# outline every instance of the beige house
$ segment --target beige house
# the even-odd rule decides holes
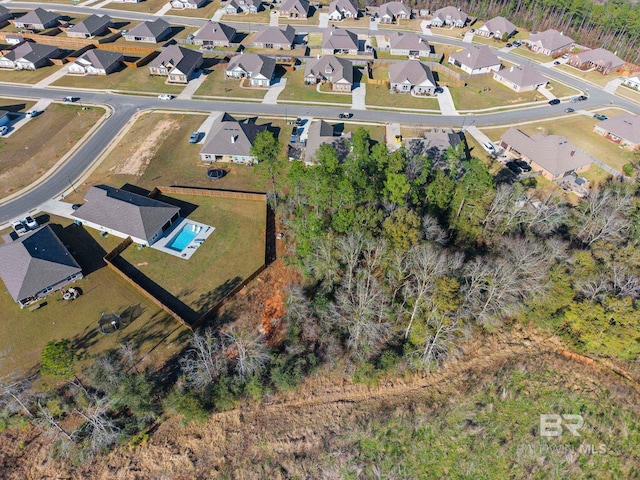
[[[534,52],[549,56],[556,57],[568,52],[574,45],[574,40],[560,32],[553,29],[548,29],[548,30],[531,35],[524,43]]]
[[[513,66],[499,70],[493,73],[493,79],[517,92],[533,91],[548,84],[548,79],[528,64],[524,64],[521,66]]]
[[[331,55],[327,55],[316,59],[311,59],[306,63],[304,80],[306,85],[315,85],[318,83],[330,82],[333,91],[346,92],[351,92],[353,85],[353,64],[348,60]]]
[[[640,146],[640,117],[630,113],[622,113],[606,120],[602,121],[595,125],[594,131],[603,136],[610,141],[631,150],[637,150]]]
[[[619,69],[624,66],[625,62],[614,54],[603,48],[598,48],[591,50],[585,50],[571,55],[567,61],[568,64],[575,67],[583,70],[594,69],[605,75],[606,75]]]
[[[193,73],[200,67],[203,62],[203,58],[202,53],[176,45],[171,45],[168,47],[164,48],[160,54],[149,64],[150,75],[167,76],[167,83],[174,84],[187,84]]]
[[[461,51],[450,54],[447,62],[461,69],[468,74],[481,74],[499,70],[502,66],[500,61],[492,49],[486,45],[479,46],[473,45]]]
[[[476,29],[475,34],[481,36],[490,38],[491,37],[499,39],[506,40],[517,32],[517,27],[503,16],[499,16],[493,18],[485,23],[480,28]]]
[[[593,157],[572,144],[564,137],[556,135],[545,135],[537,134],[530,136],[515,128],[511,127],[500,138],[500,145],[510,153],[521,156],[523,160],[527,161],[535,171],[540,171],[543,176],[550,180],[559,180],[568,175],[586,171],[594,161]]]

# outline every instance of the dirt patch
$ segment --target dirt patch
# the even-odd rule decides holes
[[[158,123],[155,128],[141,143],[130,150],[120,163],[116,165],[114,173],[126,175],[142,176],[150,162],[160,147],[162,140],[173,131],[179,129],[179,123],[173,119],[167,119]]]

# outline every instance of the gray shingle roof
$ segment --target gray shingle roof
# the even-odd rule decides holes
[[[231,42],[236,34],[236,29],[223,23],[209,21],[197,32],[194,37],[196,40],[211,41],[226,41]]]
[[[123,61],[124,57],[122,53],[109,51],[98,49],[93,49],[87,51],[75,61],[80,65],[84,65],[86,61],[91,65],[99,69],[108,70],[110,67]]]
[[[459,52],[453,53],[450,57],[473,70],[497,65],[501,63],[497,56],[491,48],[485,45],[479,46],[473,45]]]
[[[159,39],[167,29],[170,29],[170,24],[160,18],[154,21],[146,21],[141,23],[137,25],[127,32],[126,36],[144,37],[146,38],[151,37]]]
[[[444,156],[448,148],[456,146],[462,142],[462,133],[449,129],[434,129],[434,131],[425,132],[422,139],[408,140],[408,148],[412,151],[416,150],[430,158],[438,160]]]
[[[390,82],[402,84],[407,82],[413,85],[418,85],[422,84],[426,81],[436,87],[436,83],[432,73],[428,66],[421,62],[414,60],[409,60],[404,62],[397,62],[389,65],[388,69]]]
[[[25,24],[42,24],[44,25],[50,22],[52,22],[61,18],[61,16],[54,12],[40,8],[39,7],[35,9],[28,12],[24,16],[19,17],[18,22]]]
[[[323,34],[322,49],[341,49],[358,50],[358,39],[356,34],[348,30],[333,26],[325,30]]]
[[[10,294],[15,301],[23,300],[41,291],[62,281],[68,277],[81,272],[81,268],[53,231],[48,224],[19,238],[13,242],[0,246],[0,276]]]
[[[498,32],[503,33],[501,34],[508,33],[510,34],[518,29],[516,26],[504,17],[500,16],[491,19],[478,29],[481,30],[486,30],[493,33]]]
[[[415,33],[403,33],[394,31],[388,35],[390,47],[391,49],[414,50],[426,50],[430,51],[430,47],[427,41]]]
[[[254,41],[256,43],[261,43],[286,44],[293,45],[295,37],[295,30],[290,24],[283,28],[275,27],[269,27],[256,33]]]
[[[257,75],[261,75],[268,79],[271,79],[275,70],[276,62],[274,58],[263,55],[250,53],[233,56],[226,67],[227,72],[233,70],[239,67],[251,77],[255,78]]]
[[[518,86],[521,88],[535,85],[546,84],[549,80],[530,65],[525,64],[521,66],[513,66],[499,70],[493,74],[498,75]]]
[[[614,69],[623,66],[625,62],[614,54],[603,48],[597,48],[597,49],[582,51],[573,55],[581,63],[590,62],[609,69]]]
[[[574,40],[560,32],[553,29],[549,29],[545,31],[533,34],[526,41],[530,43],[541,42],[542,47],[550,51],[554,51],[568,46],[575,42]]]
[[[310,7],[309,0],[284,0],[279,10],[283,12],[290,12],[294,11],[303,14],[308,15]]]
[[[136,238],[148,239],[180,211],[178,207],[153,199],[124,190],[105,185],[98,185],[90,188],[85,197],[86,203],[72,214],[75,218],[91,222]]]
[[[175,70],[183,74],[188,75],[199,66],[202,61],[203,56],[200,52],[185,48],[174,44],[164,48],[160,54],[148,65],[152,68],[163,66],[171,68],[170,75]]]
[[[308,131],[308,136],[305,151],[305,157],[307,161],[312,161],[320,145],[327,143],[331,144],[341,137],[334,136],[334,126],[322,120],[311,122]]]
[[[466,22],[468,19],[468,15],[464,12],[452,6],[449,6],[436,10],[433,15],[435,19],[436,17],[440,19],[444,22],[448,16],[452,21],[459,21]]]
[[[640,144],[640,117],[630,113],[622,113],[606,120],[599,122],[596,126],[619,137],[636,144]]]
[[[577,148],[564,137],[556,135],[549,135],[545,136],[538,134],[529,137],[518,129],[511,127],[501,137],[501,141],[510,146],[522,155],[528,158],[550,173],[554,176],[558,176],[570,171],[575,170],[593,163],[594,159],[588,154],[582,150]]]
[[[2,5],[0,5],[0,21],[3,21],[12,18],[13,16],[12,12]]]
[[[58,47],[54,46],[39,44],[32,42],[25,41],[17,45],[4,55],[4,57],[14,62],[22,58],[29,62],[36,63],[44,58],[48,58],[54,55],[58,52]]]
[[[308,60],[305,69],[305,77],[312,75],[317,78],[320,77],[331,78],[332,83],[335,83],[341,80],[344,80],[350,83],[353,83],[353,64],[348,60],[331,55],[327,55],[316,59],[312,59]],[[326,73],[327,69],[331,70],[330,74]]]
[[[201,150],[200,154],[239,156],[249,156],[251,147],[254,140],[258,133],[267,130],[267,125],[258,125],[247,120],[239,122],[230,115],[226,113],[213,124],[210,131],[207,135],[206,140]]]
[[[329,14],[335,11],[346,12],[350,12],[354,16],[358,16],[358,8],[357,3],[353,0],[334,0],[330,3],[329,10]]]
[[[379,12],[380,16],[388,15],[392,17],[396,17],[399,14],[404,12],[407,16],[411,14],[411,10],[408,6],[401,2],[395,1],[382,4],[379,8]]]
[[[70,32],[85,33],[83,34],[93,35],[100,31],[107,26],[111,25],[112,19],[107,15],[94,15],[96,14],[90,16],[78,23],[70,27],[67,31]]]

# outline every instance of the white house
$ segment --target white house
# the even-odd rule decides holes
[[[491,48],[485,45],[479,46],[473,45],[461,51],[454,53],[449,56],[448,63],[457,67],[470,74],[481,74],[499,70],[501,67],[501,62]]]

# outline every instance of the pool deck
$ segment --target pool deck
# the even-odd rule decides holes
[[[167,231],[163,237],[150,246],[152,248],[177,257],[187,260],[195,253],[200,245],[215,231],[215,227],[214,227],[185,218],[181,218],[176,222],[175,222],[171,229]],[[167,247],[175,235],[185,226],[190,224],[202,227],[200,231],[188,245],[181,251],[177,251]]]

